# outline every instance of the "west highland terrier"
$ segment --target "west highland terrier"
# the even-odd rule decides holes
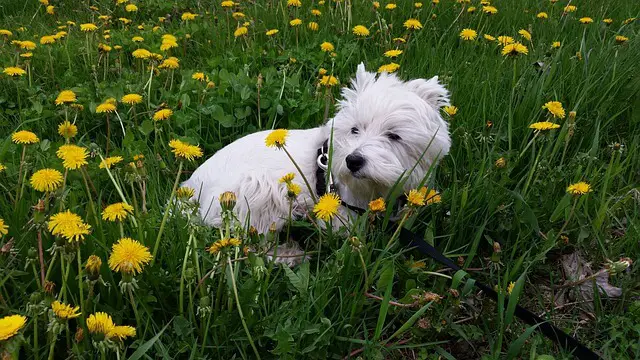
[[[349,88],[344,88],[334,117],[323,126],[305,130],[290,130],[286,141],[286,148],[298,165],[314,191],[323,193],[324,178],[318,178],[319,158],[320,149],[327,149],[328,140],[332,137],[331,173],[333,178],[333,187],[345,204],[360,208],[366,208],[370,200],[387,194],[391,187],[403,176],[405,190],[416,188],[425,177],[430,167],[449,152],[451,142],[447,124],[440,115],[440,107],[449,104],[448,91],[439,83],[437,78],[402,81],[396,75],[383,73],[379,75],[366,71],[364,65],[360,64]],[[315,204],[297,169],[282,149],[265,147],[265,139],[271,131],[262,131],[242,137],[220,150],[200,166],[183,185],[195,189],[195,198],[199,202],[201,218],[209,225],[220,226],[222,221],[218,198],[223,192],[231,191],[237,194],[236,212],[243,223],[247,220],[261,233],[266,233],[274,224],[277,231],[287,223],[290,208],[286,186],[278,180],[287,173],[294,173],[302,190],[293,206],[293,217],[301,217],[308,213]]]

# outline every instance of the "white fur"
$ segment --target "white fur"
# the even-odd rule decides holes
[[[417,164],[414,171],[406,176],[405,190],[415,187],[425,176],[430,166],[448,153],[451,143],[447,124],[440,115],[439,107],[449,104],[448,91],[438,83],[438,78],[420,79],[404,82],[394,75],[384,73],[380,75],[366,71],[361,63],[349,89],[344,87],[336,116],[323,126],[306,130],[290,130],[285,146],[315,190],[317,149],[330,137],[333,123],[333,149],[332,170],[341,198],[349,204],[365,208],[371,199],[384,195],[404,171],[412,169]],[[295,181],[303,190],[294,207],[294,216],[304,216],[313,206],[313,201],[300,175],[283,150],[265,147],[265,139],[271,131],[261,131],[239,139],[220,150],[199,167],[183,185],[194,188],[200,204],[200,214],[206,223],[215,226],[221,225],[220,207],[217,196],[226,191],[232,191],[239,196],[236,209],[241,220],[250,222],[259,232],[266,233],[274,222],[277,229],[281,229],[288,216],[289,206],[284,185],[278,182],[285,173],[296,173]],[[361,154],[366,160],[365,166],[354,174],[347,168],[345,158],[352,153]],[[400,141],[391,140],[387,136],[391,132],[400,136]],[[358,129],[358,134],[351,134],[354,127]]]

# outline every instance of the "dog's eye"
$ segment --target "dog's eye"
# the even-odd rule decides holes
[[[359,129],[355,127],[352,127],[351,130],[351,134],[357,134],[359,133]]]
[[[397,141],[401,140],[401,137],[398,135],[394,133],[388,133],[386,134],[387,138],[388,138],[393,141]]]

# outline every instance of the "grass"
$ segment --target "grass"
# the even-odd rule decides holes
[[[398,2],[395,10],[375,9],[370,1],[303,1],[301,8],[288,7],[284,1],[240,1],[233,9],[246,15],[238,21],[218,2],[139,1],[137,13],[111,1],[56,1],[53,16],[39,3],[10,0],[0,7],[0,26],[14,35],[0,38],[0,67],[19,66],[29,72],[23,76],[0,75],[0,165],[0,217],[8,227],[6,235],[0,226],[0,316],[25,315],[26,325],[0,343],[0,351],[9,358],[224,358],[455,358],[571,358],[567,353],[513,317],[513,309],[500,306],[508,296],[573,335],[604,358],[629,359],[640,357],[638,342],[640,318],[638,266],[608,277],[611,284],[622,289],[621,296],[608,297],[604,292],[581,298],[580,286],[561,267],[563,256],[578,252],[597,272],[607,260],[638,259],[640,230],[640,137],[637,20],[640,9],[633,1],[576,1],[577,11],[563,14],[564,2],[535,1],[497,2],[497,15],[483,15],[481,4],[442,0],[439,4]],[[339,95],[338,87],[322,88],[318,74],[321,67],[345,84],[361,61],[371,70],[389,62],[382,54],[395,47],[404,51],[395,61],[403,79],[440,75],[459,111],[448,118],[454,145],[434,174],[441,201],[415,211],[405,224],[467,269],[456,274],[396,243],[383,252],[396,229],[368,213],[340,232],[323,233],[306,221],[293,221],[292,230],[312,259],[291,269],[268,262],[263,250],[285,238],[284,234],[253,235],[229,217],[225,229],[203,228],[194,217],[165,216],[176,178],[184,180],[202,160],[182,161],[171,153],[167,142],[175,138],[200,146],[206,157],[240,136],[262,129],[314,127],[322,123]],[[107,264],[114,243],[124,236],[132,237],[156,255],[136,276],[112,271]],[[88,149],[88,165],[66,172],[55,152],[66,142],[56,129],[65,118],[77,125],[79,133],[69,141]],[[46,229],[51,215],[67,208],[92,227],[82,242],[69,242]],[[134,326],[137,334],[123,340],[88,331],[88,316],[106,311],[116,324]],[[64,186],[46,196],[32,188],[28,181],[36,170],[53,167],[66,175]],[[528,55],[503,57],[499,43],[484,39],[483,34],[511,36],[528,47]],[[180,59],[179,68],[172,71],[130,55],[137,47]],[[117,102],[117,114],[96,113],[96,107],[111,97],[120,100],[127,92],[143,95],[143,102],[133,107]],[[101,219],[104,206],[123,201],[132,205],[132,213],[121,224]],[[56,299],[81,308],[81,316],[67,321],[53,315],[50,304]],[[74,90],[83,109],[54,105],[60,90]],[[40,138],[37,144],[23,146],[11,142],[13,132],[30,129]],[[495,287],[501,295],[496,303],[475,291],[472,278]],[[243,246],[229,245],[213,256],[206,251],[215,240],[239,236]],[[549,101],[561,101],[568,115],[563,119],[553,118],[542,106]],[[35,41],[32,59],[21,57],[11,39]],[[592,191],[580,197],[567,194],[566,187],[581,180],[589,183]],[[528,125],[545,119],[558,123],[560,128],[536,133]],[[167,52],[160,51],[162,34],[174,34],[178,46]],[[97,166],[107,154],[125,159],[107,171]],[[47,46],[39,43],[40,36],[67,31],[68,35]],[[151,116],[160,108],[173,109],[171,118],[154,123]],[[104,262],[97,274],[84,265],[91,254]],[[409,18],[419,19],[425,28],[411,32],[401,25]],[[465,27],[478,31],[478,39],[464,42],[458,35]],[[358,23],[370,29],[371,35],[358,39],[350,30]],[[82,33],[78,25],[92,22],[100,27],[95,33]],[[234,30],[249,21],[247,36],[233,37]],[[334,55],[319,50],[325,40],[336,46]],[[212,84],[191,79],[194,72],[203,72]],[[180,20],[186,10],[199,15],[193,20]],[[293,29],[288,22],[298,16],[304,24]],[[521,28],[533,34],[530,42],[517,33]],[[97,50],[100,42],[113,47],[108,53]],[[580,17],[593,17],[593,24],[581,25]],[[308,30],[309,21],[318,22],[319,31]],[[280,30],[273,38],[264,35],[268,29]],[[617,34],[629,38],[624,44],[614,39]],[[320,9],[322,16],[311,16],[310,9]],[[258,250],[243,254],[245,244]],[[535,18],[543,10],[549,19]],[[145,38],[134,44],[133,35]],[[48,282],[40,282],[42,269]],[[562,294],[564,304],[553,301]],[[126,26],[118,18],[131,19]]]

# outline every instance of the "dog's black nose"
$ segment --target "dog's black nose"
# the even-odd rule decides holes
[[[366,161],[364,157],[358,154],[351,154],[346,157],[346,163],[349,170],[354,173],[361,169],[364,166]]]

